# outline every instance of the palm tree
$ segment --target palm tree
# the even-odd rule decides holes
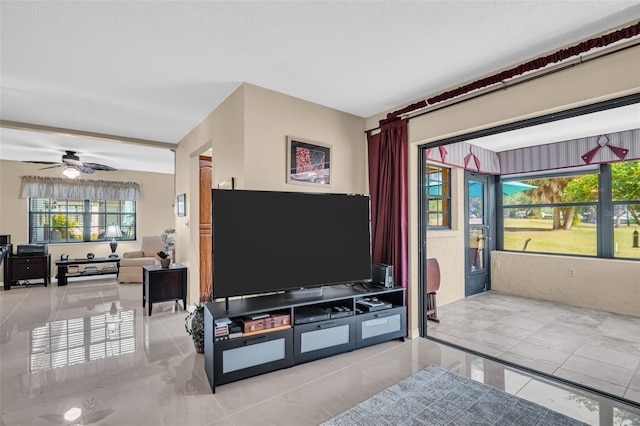
[[[537,179],[533,181],[526,182],[537,187],[530,190],[531,197],[536,201],[543,203],[558,203],[564,201],[565,195],[565,189],[573,177],[557,177],[553,178]],[[575,207],[553,207],[553,230],[561,229],[570,230],[575,214]],[[563,215],[564,222],[562,222],[561,211]]]

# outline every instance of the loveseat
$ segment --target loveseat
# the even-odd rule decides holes
[[[149,236],[142,238],[141,250],[122,253],[118,275],[118,282],[123,283],[143,283],[143,266],[148,265],[160,264],[157,252],[164,250],[164,244],[159,236]]]

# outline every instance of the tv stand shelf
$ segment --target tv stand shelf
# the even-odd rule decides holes
[[[257,375],[395,339],[403,339],[406,335],[406,319],[405,292],[403,287],[385,288],[340,285],[323,288],[322,297],[291,299],[284,293],[228,300],[228,311],[225,301],[205,303],[205,369],[210,386],[215,394],[215,386]],[[215,341],[214,319],[224,318],[235,319],[263,313],[270,314],[290,314],[290,327],[251,335]],[[309,309],[328,309],[339,306],[351,309],[351,315],[303,321],[302,313]],[[369,313],[359,309],[358,300],[373,297],[389,304],[387,308]]]

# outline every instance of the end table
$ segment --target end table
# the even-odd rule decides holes
[[[143,309],[148,302],[148,315],[151,316],[152,312],[152,304],[155,302],[169,301],[173,300],[176,301],[182,299],[183,303],[183,307],[186,311],[187,283],[187,267],[178,263],[174,263],[167,268],[163,268],[159,265],[149,265],[143,266],[143,274],[144,278],[142,299]]]

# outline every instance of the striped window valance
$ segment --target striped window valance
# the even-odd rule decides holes
[[[138,201],[142,198],[139,183],[131,182],[103,181],[99,180],[72,180],[52,177],[22,176],[21,189],[20,194],[21,198],[52,198],[67,199],[100,200]]]
[[[498,153],[500,160],[501,175],[561,169],[596,164],[600,164],[621,161],[628,161],[640,159],[640,128],[618,132],[576,139],[562,142],[517,149]]]
[[[631,129],[618,132],[598,135],[571,140],[514,149],[500,152],[496,152],[473,145],[473,141],[457,143],[426,149],[426,160],[482,173],[506,175],[564,169],[595,164],[603,164],[621,161],[630,161],[640,159],[640,129]]]
[[[428,149],[426,153],[427,160],[481,173],[494,174],[500,174],[500,161],[497,153],[471,144],[466,142],[460,142],[454,144]]]

